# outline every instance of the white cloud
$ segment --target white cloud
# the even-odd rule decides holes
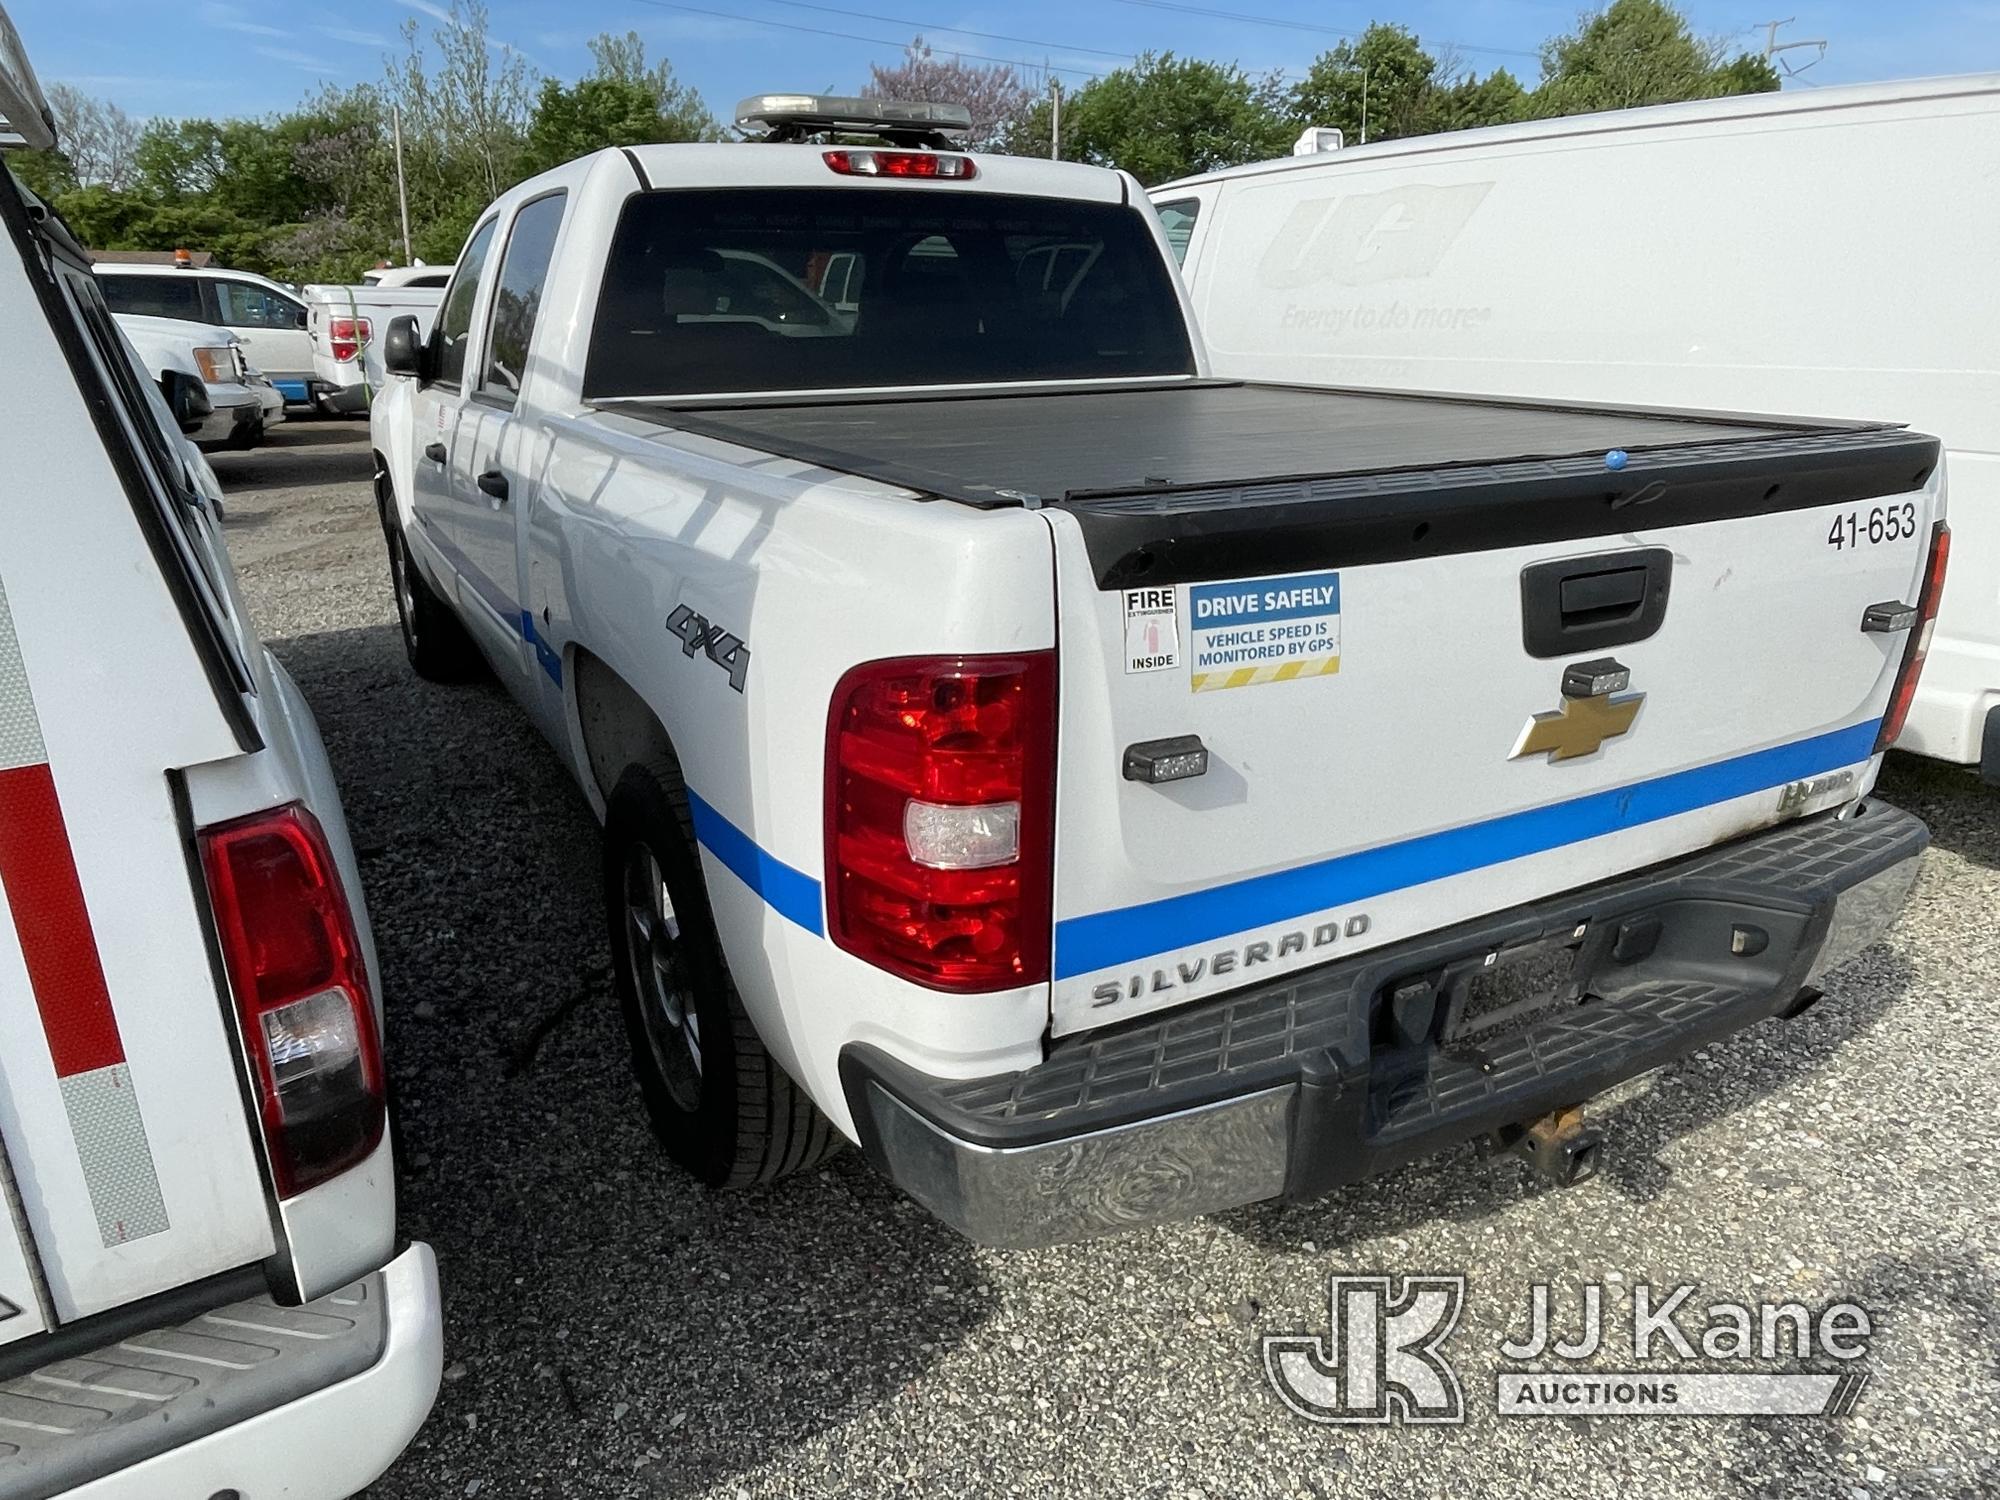
[[[201,9],[201,18],[207,26],[255,36],[282,38],[293,34],[283,28],[250,20],[238,7],[213,0],[206,0]]]
[[[320,57],[293,49],[258,46],[253,49],[257,54],[276,61],[283,62],[313,73],[329,75],[337,75],[341,70],[330,66]]]
[[[388,39],[376,33],[341,27],[315,25],[313,30],[327,38],[357,46],[385,48],[390,45]]]
[[[452,25],[453,19],[448,8],[434,3],[430,0],[398,0],[406,7],[427,16],[443,25]]]

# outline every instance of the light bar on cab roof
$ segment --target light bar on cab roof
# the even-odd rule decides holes
[[[872,133],[893,130],[964,133],[972,129],[969,109],[957,104],[777,93],[752,96],[740,102],[734,114],[737,126],[810,131],[845,130]]]

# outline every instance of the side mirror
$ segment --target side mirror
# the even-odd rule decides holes
[[[422,378],[424,344],[418,329],[417,319],[411,315],[399,315],[389,322],[383,345],[384,366],[388,373]]]
[[[178,370],[166,370],[161,377],[162,393],[168,407],[183,434],[191,434],[199,428],[203,420],[213,412],[213,404],[205,384],[195,376]]]

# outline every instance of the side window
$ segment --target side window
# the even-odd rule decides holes
[[[1195,198],[1187,198],[1156,205],[1156,211],[1177,264],[1185,262],[1190,240],[1201,209],[1201,201]]]
[[[295,329],[303,326],[301,305],[249,282],[218,280],[215,284],[222,320],[226,326],[277,329]]]
[[[433,382],[456,387],[463,381],[474,307],[480,287],[483,269],[498,220],[489,220],[475,230],[464,251],[443,301],[433,335]]]
[[[205,323],[199,278],[185,275],[107,275],[98,278],[105,302],[114,313],[154,316]]]
[[[512,401],[519,392],[567,195],[557,192],[523,205],[513,222],[499,268],[480,388]]]

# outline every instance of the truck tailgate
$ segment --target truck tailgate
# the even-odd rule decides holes
[[[1246,483],[1176,482],[1169,454],[1156,483],[1065,492],[1047,512],[1055,534],[1061,658],[1053,1019],[1058,1034],[1132,1017],[1645,867],[1864,790],[1906,633],[1862,630],[1869,605],[1915,599],[1940,501],[1934,441],[1899,431],[1354,394],[1317,408],[1329,427],[1287,449],[1310,460],[1343,450],[1356,462]],[[1326,393],[1249,387],[1269,445]],[[1208,753],[1205,775],[1151,783],[1129,762],[1167,754],[1192,735]],[[1567,678],[1582,663],[1598,663],[1596,684]],[[1397,461],[1428,448],[1443,464]]]

